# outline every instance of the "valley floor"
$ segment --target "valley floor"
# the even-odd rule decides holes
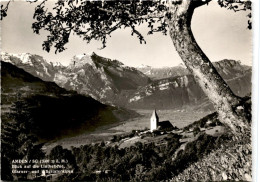
[[[77,136],[65,138],[54,141],[48,143],[44,146],[44,150],[48,153],[50,149],[56,146],[57,144],[69,149],[72,146],[77,147],[88,144],[96,142],[106,141],[110,141],[114,135],[118,135],[132,132],[132,130],[142,130],[150,128],[150,118],[152,114],[152,110],[134,110],[141,115],[140,117],[109,125],[100,127],[96,129],[96,130],[92,132],[88,132],[81,134]],[[211,112],[198,112],[194,111],[176,110],[157,110],[160,122],[161,121],[169,120],[175,127],[182,128],[202,118]]]

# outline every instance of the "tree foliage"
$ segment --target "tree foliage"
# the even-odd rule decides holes
[[[248,23],[248,29],[252,29],[252,19],[251,21],[252,16],[251,12],[252,8],[252,3],[251,1],[237,0],[218,0],[218,3],[222,9],[222,7],[229,9],[229,10],[233,10],[234,12],[243,11],[249,11],[248,15],[246,16],[249,18]]]
[[[165,35],[167,35],[167,26],[166,18],[172,16],[167,5],[168,2],[164,0],[156,1],[144,1],[140,0],[122,1],[95,1],[75,0],[77,1],[69,0],[58,0],[52,10],[48,10],[46,7],[47,0],[44,0],[36,6],[33,17],[36,21],[31,25],[34,33],[39,34],[41,30],[45,30],[50,33],[42,45],[44,50],[48,52],[51,50],[51,46],[55,48],[55,53],[65,51],[65,46],[69,41],[69,37],[73,34],[79,36],[88,43],[93,39],[101,41],[104,49],[106,46],[107,40],[115,30],[123,28],[131,28],[131,36],[137,36],[141,44],[146,42],[143,35],[138,31],[136,27],[144,23],[145,23],[149,29],[148,34],[152,34],[155,32],[161,32]],[[234,12],[251,10],[251,1],[233,0],[218,0],[219,6],[236,11]],[[8,3],[5,7],[1,4],[1,19],[7,15]],[[207,3],[212,0],[208,0],[206,1],[195,1],[198,5]],[[251,29],[251,13],[249,13],[248,28]],[[180,4],[182,0],[170,1],[176,5]],[[36,2],[39,0],[29,1],[32,2]]]
[[[157,2],[151,1],[75,1],[58,1],[53,8],[54,12],[47,11],[45,7],[45,1],[36,7],[34,17],[37,21],[32,26],[34,32],[38,34],[41,29],[44,29],[50,32],[50,33],[43,45],[43,50],[49,51],[53,44],[57,51],[60,52],[64,50],[64,45],[69,41],[69,37],[72,32],[88,42],[94,39],[102,41],[103,49],[106,45],[107,37],[111,35],[112,32],[120,28],[131,28],[131,35],[136,35],[139,39],[141,43],[145,43],[144,37],[135,27],[147,21],[150,28],[150,34],[156,31],[163,31],[166,35],[166,25],[162,15],[158,15],[165,7]],[[154,27],[155,22],[160,22],[160,26],[156,28]],[[156,17],[157,21],[154,21]]]
[[[0,20],[4,20],[2,19],[7,16],[7,12],[10,2],[9,0],[7,4],[5,7],[2,3],[1,6],[1,13]]]
[[[29,112],[28,111],[28,106],[25,102],[21,101],[17,101],[11,108],[11,112],[8,117],[8,121],[1,123],[1,146],[2,168],[5,171],[2,176],[2,179],[7,180],[13,180],[14,178],[18,178],[22,177],[26,179],[26,176],[13,174],[11,172],[11,168],[12,160],[23,159],[29,160],[32,159],[42,159],[45,155],[41,149],[43,144],[38,143],[38,138],[33,134],[30,126],[33,122]]]

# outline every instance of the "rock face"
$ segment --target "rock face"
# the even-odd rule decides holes
[[[152,107],[165,109],[170,108],[179,108],[186,105],[194,104],[201,100],[203,100],[203,96],[202,91],[196,83],[194,79],[190,74],[186,76],[181,76],[177,77],[158,80],[153,81],[152,83],[140,89],[135,93],[133,97],[129,99],[129,106],[131,107],[144,108],[148,109]]]
[[[215,67],[221,76],[226,80],[232,79],[243,76],[249,72],[251,73],[251,67],[249,66],[243,65],[242,66],[240,61],[238,61],[227,59],[226,59],[216,62],[213,63]]]
[[[126,66],[117,60],[113,60],[99,56],[94,53],[87,55],[86,54],[74,56],[68,66],[64,66],[60,64],[46,61],[40,56],[28,54],[15,54],[1,53],[1,60],[11,63],[21,68],[35,76],[40,78],[45,81],[52,81],[56,83],[61,87],[70,90],[76,91],[81,94],[88,95],[103,103],[121,106],[130,108],[149,109],[184,109],[207,110],[214,110],[211,104],[196,82],[194,78],[182,64],[176,67],[153,68],[149,66],[143,66],[135,68]],[[242,65],[237,61],[226,59],[213,63],[217,70],[231,88],[236,95],[245,96],[251,92],[251,67]]]
[[[169,72],[169,70],[174,70],[174,68],[153,68],[146,66],[147,67],[137,68],[142,71],[146,74],[152,77],[153,81],[148,85],[139,89],[138,91],[134,93],[134,96],[129,99],[128,107],[153,109],[156,108],[167,109],[178,108],[200,110],[214,110],[213,106],[203,92],[196,82],[193,76],[189,74],[188,70],[181,67],[180,71],[175,73],[176,77],[172,77],[168,78],[169,75],[174,75],[173,72]],[[251,92],[251,67],[242,65],[239,61],[229,60],[225,59],[214,63],[214,65],[217,70],[231,88],[234,93],[239,96],[243,97]],[[164,74],[166,78],[162,78]]]
[[[122,64],[121,62],[101,57],[94,53],[91,55],[82,55],[74,56],[71,62],[67,68],[62,72],[60,72],[55,75],[54,82],[63,87],[70,90],[74,90],[82,94],[87,94],[100,101],[106,103],[119,104],[121,100],[125,100],[126,94],[124,93],[133,92],[139,87],[144,86],[149,83],[150,79],[142,73],[134,68],[128,67]]]
[[[151,109],[155,108],[166,109],[174,108],[176,109],[180,108],[184,109],[207,110],[214,110],[213,105],[209,101],[202,90],[198,85],[192,75],[186,75],[177,77],[158,80],[153,81],[152,83],[146,86],[141,88],[136,92],[135,92],[133,97],[129,99],[128,107],[141,108]],[[251,71],[248,70],[244,75],[230,79],[226,79],[227,84],[230,86],[234,93],[240,96],[245,96],[251,92]]]

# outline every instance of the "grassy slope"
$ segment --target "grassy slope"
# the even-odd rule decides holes
[[[215,150],[197,162],[192,164],[180,174],[174,177],[171,181],[221,181],[232,180],[252,181],[252,152],[251,141],[249,137],[245,137],[239,140],[234,140],[223,144],[219,149]]]

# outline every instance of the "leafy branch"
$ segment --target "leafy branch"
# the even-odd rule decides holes
[[[1,13],[0,20],[4,20],[2,19],[7,16],[7,13],[9,5],[11,1],[8,1],[8,2],[5,7],[2,3],[1,6],[1,11],[0,9]]]
[[[41,2],[36,7],[33,17],[35,21],[32,25],[33,32],[40,35],[40,30],[46,30],[49,34],[42,45],[43,49],[48,52],[51,50],[51,46],[55,48],[55,53],[65,51],[65,46],[69,41],[71,34],[79,36],[88,43],[94,39],[102,42],[102,48],[106,47],[107,40],[115,30],[123,28],[131,28],[131,35],[137,37],[141,43],[146,43],[146,42],[142,34],[135,28],[141,24],[146,23],[149,29],[148,35],[158,32],[162,32],[164,36],[167,35],[167,31],[168,25],[165,17],[169,16],[167,1],[163,0],[155,1],[129,0],[130,1],[95,1],[75,0],[77,1],[69,0],[58,0],[51,11],[47,9],[45,4],[47,0],[40,1],[38,0],[27,0],[27,2],[34,3]],[[251,1],[233,0],[218,0],[219,6],[235,11],[244,11],[251,10]],[[7,12],[10,0],[5,7],[1,4],[1,20],[7,16]],[[207,4],[212,0],[198,1],[194,0],[193,5],[197,7]],[[251,11],[248,15],[249,18],[248,23],[248,28],[252,29],[251,15]],[[173,5],[178,6],[182,0],[170,1]]]
[[[252,8],[252,2],[249,0],[244,1],[246,0],[218,0],[218,3],[222,9],[222,7],[229,9],[227,10],[233,10],[234,12],[243,11],[250,11],[248,15],[246,16],[249,18],[248,23],[248,29],[252,29],[252,16],[251,12]]]

